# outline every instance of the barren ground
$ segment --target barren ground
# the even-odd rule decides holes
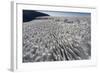
[[[88,17],[51,17],[48,16],[44,17],[39,17],[36,19],[29,22],[27,22],[23,23],[23,58],[23,62],[33,62],[50,61],[62,61],[67,60],[65,61],[74,60],[83,60],[90,59],[91,57],[91,24],[90,17],[86,16]]]

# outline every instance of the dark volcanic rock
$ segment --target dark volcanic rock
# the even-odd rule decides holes
[[[23,10],[23,22],[27,22],[32,20],[36,18],[36,17],[45,16],[50,16],[47,14],[43,13],[31,10]]]

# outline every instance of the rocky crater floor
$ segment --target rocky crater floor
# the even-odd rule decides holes
[[[29,22],[27,22],[23,23],[23,37],[22,35],[23,41],[23,45],[22,43],[23,49],[23,56],[22,54],[23,61],[24,63],[31,62],[36,62],[53,61],[63,61],[82,60],[87,60],[91,58],[91,20],[89,16],[85,17],[86,16],[82,17],[58,17],[46,16],[42,16],[44,17],[39,17]]]

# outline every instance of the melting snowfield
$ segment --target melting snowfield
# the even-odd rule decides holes
[[[23,56],[22,54],[23,62],[25,63],[32,62],[36,62],[53,61],[63,61],[82,60],[87,60],[91,58],[91,17],[87,16],[73,17],[56,17],[48,16],[45,16],[41,17],[37,17],[37,18],[33,20],[28,22],[24,22],[23,25],[23,37],[22,35],[23,41]]]

